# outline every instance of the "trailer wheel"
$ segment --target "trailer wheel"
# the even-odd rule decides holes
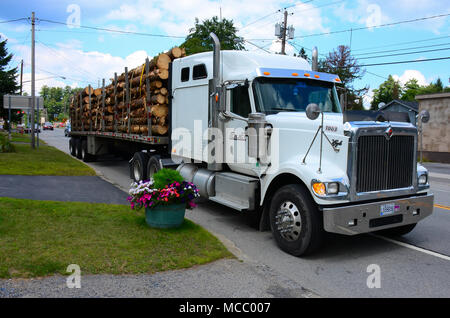
[[[76,138],[74,143],[75,149],[75,154],[76,158],[81,159],[82,159],[82,142],[80,138]]]
[[[154,174],[160,170],[162,169],[162,167],[160,161],[160,156],[156,155],[154,155],[149,158],[147,166],[147,178],[148,180],[152,179]]]
[[[142,181],[147,175],[147,166],[148,158],[147,154],[146,154],[142,152],[136,152],[132,158],[130,167],[131,169],[131,175],[132,179],[136,182]]]
[[[294,184],[290,184],[282,187],[274,194],[270,208],[270,224],[273,235],[279,247],[284,251],[295,256],[298,256],[310,254],[320,247],[324,233],[321,216],[309,193],[304,187]]]
[[[75,138],[71,137],[69,141],[69,150],[71,155],[75,157],[76,155]]]
[[[85,162],[90,162],[95,161],[96,157],[95,156],[88,153],[87,148],[87,140],[82,140],[81,145],[81,159]]]

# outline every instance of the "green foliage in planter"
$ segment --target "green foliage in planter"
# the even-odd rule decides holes
[[[8,136],[4,134],[0,134],[0,153],[4,153],[15,152],[15,148],[8,138]]]
[[[183,178],[178,171],[172,169],[164,168],[154,174],[153,178],[154,180],[154,188],[157,189],[162,189],[171,184],[175,182],[179,182],[179,183],[183,182]]]

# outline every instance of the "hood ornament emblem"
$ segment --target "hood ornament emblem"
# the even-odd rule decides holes
[[[393,135],[393,130],[391,126],[389,126],[385,131],[384,133],[387,140],[390,140]]]

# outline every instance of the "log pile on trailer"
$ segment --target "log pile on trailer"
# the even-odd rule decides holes
[[[70,106],[70,112],[72,131],[85,131],[118,132],[148,136],[157,135],[162,136],[168,133],[168,115],[169,89],[168,85],[169,71],[169,65],[174,59],[186,56],[185,49],[175,47],[167,52],[160,54],[151,60],[147,59],[145,63],[131,70],[125,68],[125,72],[118,76],[116,74],[109,85],[105,86],[104,79],[102,87],[94,89],[90,85],[84,89],[80,93],[73,96]]]

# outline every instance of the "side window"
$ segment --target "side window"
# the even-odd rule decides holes
[[[189,77],[190,69],[189,67],[184,67],[186,68],[182,68],[181,73],[181,82],[184,82],[189,81]]]
[[[245,118],[247,118],[249,113],[251,112],[251,108],[250,101],[248,93],[248,89],[244,86],[238,86],[231,91],[231,101],[230,110],[234,113]]]
[[[200,65],[195,65],[193,68],[193,79],[195,80],[207,78],[207,73],[205,64],[198,64]]]

